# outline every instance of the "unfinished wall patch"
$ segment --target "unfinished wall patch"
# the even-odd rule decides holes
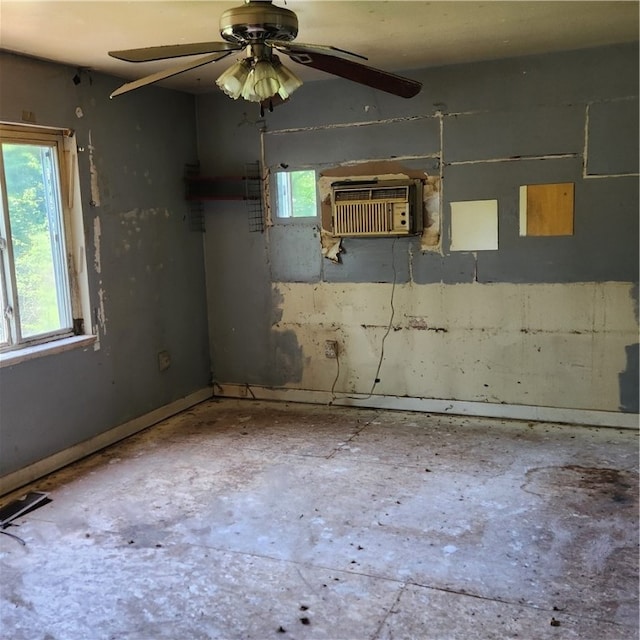
[[[574,234],[574,183],[524,185],[520,187],[520,236],[569,236]]]
[[[498,200],[479,200],[477,201],[451,202],[451,251],[463,251],[494,250],[498,249]]]
[[[97,216],[93,222],[94,255],[94,264],[95,270],[99,275],[101,272],[101,222],[99,217]]]
[[[95,311],[95,315],[96,327],[94,332],[99,336],[104,336],[107,332],[106,326],[107,322],[105,310],[105,303],[106,295],[104,290],[101,286],[98,292],[98,296],[99,306]]]
[[[295,353],[304,353],[302,379],[296,388],[312,390],[331,389],[336,377],[335,362],[324,357],[324,341],[333,339],[339,343],[340,376],[335,385],[335,393],[369,393],[375,377],[381,378],[374,392],[384,395],[479,401],[592,410],[615,411],[631,411],[637,404],[637,346],[629,346],[638,336],[630,283],[514,284],[446,284],[336,283],[322,282],[312,286],[302,283],[282,283],[277,287],[282,315],[277,328],[277,334],[295,333],[296,343],[279,345],[290,364],[298,362]],[[382,339],[387,334],[382,365],[376,377]],[[391,315],[392,294],[395,313]]]
[[[440,193],[440,178],[435,176],[426,176],[423,189],[424,209],[424,225],[421,237],[421,251],[437,250],[439,248],[441,235],[440,224],[440,206],[441,202]]]
[[[281,321],[283,313],[282,306],[284,302],[284,298],[277,285],[273,285],[272,288],[271,313],[271,325],[277,325],[277,323]]]
[[[89,145],[88,143],[90,178],[91,206],[100,207],[100,196],[98,178],[98,173],[95,161],[94,154],[95,148],[92,141],[92,134],[89,130]]]
[[[322,256],[337,264],[340,260],[339,255],[342,250],[342,238],[336,237],[326,230],[322,229],[321,232]]]

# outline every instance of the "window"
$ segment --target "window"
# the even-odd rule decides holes
[[[18,125],[0,125],[0,183],[1,189],[0,210],[0,350],[6,351],[82,332],[82,309],[74,308],[71,291],[81,291],[74,268],[73,251],[73,200],[79,201],[71,186],[77,183],[77,176],[71,174],[75,158],[75,148],[73,134],[60,130],[26,127]],[[77,299],[74,306],[83,306]]]
[[[316,184],[315,170],[300,170],[302,171],[276,172],[276,214],[278,218],[305,218],[317,216]]]

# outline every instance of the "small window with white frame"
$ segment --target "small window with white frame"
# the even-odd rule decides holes
[[[87,272],[78,262],[84,259],[84,253],[78,245],[83,244],[82,215],[79,195],[75,138],[71,131],[0,123],[0,257],[0,351],[10,351],[84,333],[84,317],[88,317],[88,286],[86,280],[80,283],[78,274]]]
[[[294,171],[278,171],[275,175],[276,201],[276,217],[280,219],[317,218],[317,201],[316,174],[314,170],[296,170]]]

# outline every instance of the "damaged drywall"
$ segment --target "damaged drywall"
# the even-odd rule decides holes
[[[340,263],[340,254],[342,251],[342,238],[334,236],[331,232],[321,228],[321,252],[323,257],[335,263]]]
[[[88,137],[89,141],[88,148],[90,179],[90,189],[91,197],[90,204],[94,207],[100,207],[101,203],[101,199],[99,185],[99,179],[95,156],[95,152],[96,150],[93,144],[92,130],[89,130]]]
[[[368,393],[377,377],[376,393],[386,395],[556,407],[618,411],[620,403],[618,376],[622,370],[631,382],[634,375],[628,361],[634,350],[628,346],[638,332],[629,284],[616,283],[556,285],[471,284],[445,285],[322,283],[310,285],[280,282],[277,287],[282,315],[273,328],[280,334],[295,333],[296,345],[307,357],[301,379],[296,388],[331,390],[337,371],[336,362],[324,356],[324,341],[335,340],[338,344],[340,374],[334,388],[335,394]],[[607,321],[612,314],[616,322]]]
[[[106,292],[101,286],[98,291],[98,306],[95,311],[96,330],[96,334],[99,338],[107,334],[107,320],[105,303],[106,299]]]
[[[100,217],[96,216],[93,221],[93,230],[94,252],[94,267],[97,274],[100,274],[102,269],[101,266],[101,226]]]

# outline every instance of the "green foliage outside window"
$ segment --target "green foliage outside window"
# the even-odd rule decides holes
[[[2,148],[7,194],[17,293],[20,315],[22,335],[26,337],[58,330],[61,323],[54,265],[54,244],[62,241],[50,224],[50,209],[58,194],[53,192],[57,179],[55,163],[52,156],[55,151],[47,146],[21,144],[3,144]]]
[[[292,213],[293,217],[314,217],[317,215],[316,198],[316,182],[315,171],[297,171],[291,172]]]

